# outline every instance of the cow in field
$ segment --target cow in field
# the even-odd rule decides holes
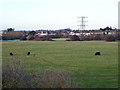
[[[100,55],[100,52],[96,52],[95,55],[96,57],[96,55]]]
[[[28,52],[27,55],[30,55],[30,52]]]
[[[10,52],[10,56],[13,56],[13,53]]]

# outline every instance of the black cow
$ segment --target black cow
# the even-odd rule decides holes
[[[95,55],[100,55],[100,52],[96,52]]]
[[[30,55],[30,52],[28,52],[27,55]]]
[[[13,53],[10,53],[10,56],[13,56]]]

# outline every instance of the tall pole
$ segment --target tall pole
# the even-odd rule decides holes
[[[77,21],[82,23],[79,23],[81,24],[76,26],[79,26],[78,30],[83,29],[81,30],[85,30],[85,27],[88,25],[84,25],[86,24],[84,23],[89,21],[84,21],[86,20],[84,19],[89,17],[82,16],[77,18],[81,18],[81,21]]]

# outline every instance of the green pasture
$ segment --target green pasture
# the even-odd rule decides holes
[[[80,83],[79,88],[117,88],[118,86],[118,43],[116,42],[95,41],[70,41],[58,40],[54,39],[57,41],[3,41],[2,44],[2,59],[3,64],[9,64],[9,62],[16,59],[19,60],[23,61],[23,63],[28,73],[31,72],[40,72],[40,70],[48,69],[52,71],[62,71],[69,72],[72,77],[73,81],[78,82]],[[102,52],[100,56],[95,56],[94,53],[98,51]],[[30,51],[32,55],[28,56],[27,57],[27,52]],[[10,52],[13,52],[14,55],[12,56],[9,55]]]

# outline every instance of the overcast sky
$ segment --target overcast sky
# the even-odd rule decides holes
[[[77,21],[81,20],[76,17],[81,16],[87,16],[86,21],[89,21],[85,24],[89,25],[85,28],[88,29],[96,29],[103,28],[107,26],[111,26],[117,28],[118,28],[118,1],[120,0],[1,0],[0,3],[1,12],[0,13],[0,20],[1,18],[0,25],[0,29],[2,30],[8,28],[14,28],[17,30],[22,30],[27,29],[25,30],[32,29],[36,30],[41,29],[54,29],[52,30],[68,28],[74,29],[78,29],[80,27],[76,26],[81,23],[77,22]]]

